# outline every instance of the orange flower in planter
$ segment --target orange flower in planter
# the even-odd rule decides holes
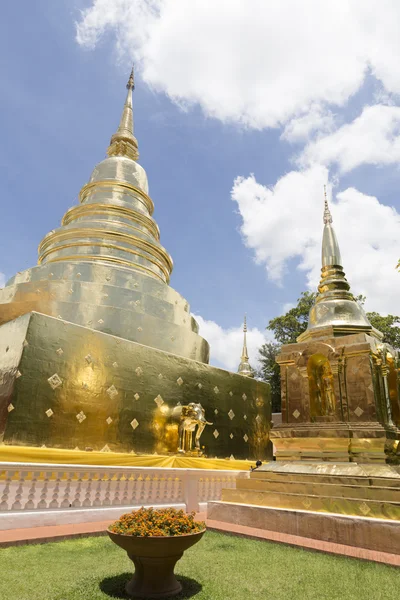
[[[195,513],[186,514],[183,510],[177,510],[173,508],[159,509],[141,507],[139,510],[124,514],[114,523],[109,528],[110,531],[117,534],[127,535],[139,537],[149,537],[178,536],[196,533],[205,530],[205,523],[194,520]]]
[[[125,514],[108,528],[108,534],[112,541],[125,550],[135,566],[134,578],[126,584],[126,591],[130,596],[145,598],[162,598],[177,594],[183,588],[174,576],[174,567],[185,551],[200,541],[206,529],[204,522],[198,522],[194,520],[195,513],[185,514],[183,510],[178,511],[172,508],[160,509],[147,508],[142,507],[138,510]]]

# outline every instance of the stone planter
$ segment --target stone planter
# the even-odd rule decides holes
[[[135,566],[135,572],[133,578],[126,585],[126,593],[132,597],[145,598],[162,598],[178,594],[182,588],[181,584],[175,578],[174,569],[177,562],[182,556],[183,552],[198,542],[204,534],[205,530],[196,533],[176,536],[160,537],[138,537],[114,533],[108,530],[106,531],[113,542],[125,550]]]

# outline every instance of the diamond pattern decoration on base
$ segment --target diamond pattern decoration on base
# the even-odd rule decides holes
[[[82,410],[81,412],[76,415],[77,421],[78,419],[79,423],[82,423],[86,418],[86,416]]]
[[[202,384],[201,383],[197,383],[197,385],[198,389],[202,389]]]
[[[58,388],[58,387],[62,385],[62,381],[58,374],[56,373],[49,378],[48,377],[48,382],[52,389],[54,390]]]
[[[293,372],[290,377],[290,379],[294,381],[297,380],[298,376],[299,375],[295,372]]]
[[[109,426],[113,421],[114,420],[110,417],[109,416],[106,420],[106,422]]]
[[[229,439],[233,439],[234,436],[232,432],[229,437],[231,438]]]
[[[12,403],[8,404],[7,409],[7,410],[9,413],[15,409],[15,408]]]
[[[214,412],[215,415],[219,414],[218,413],[218,409],[215,409]]]
[[[247,421],[247,416],[245,413],[243,417],[245,421],[246,419]]]
[[[61,347],[56,350],[56,354],[59,356],[62,356],[63,354],[63,350]]]
[[[367,515],[370,511],[371,510],[369,506],[364,502],[358,506],[361,512],[365,515]]]
[[[158,395],[154,400],[154,401],[157,405],[160,408],[164,403],[164,401],[161,395]]]
[[[119,363],[115,362],[112,364],[113,368],[118,368],[118,364]]]
[[[22,375],[22,374],[18,369],[16,372],[15,378],[16,376],[16,379],[20,378]]]
[[[130,424],[134,431],[139,425],[139,423],[136,418],[132,420]]]
[[[135,369],[135,374],[136,372],[137,376],[141,376],[143,373],[143,371],[141,367],[139,366]]]
[[[53,410],[50,408],[46,410],[45,413],[49,419],[54,413]]]
[[[231,408],[230,411],[229,410],[228,415],[231,421],[235,416],[235,414]]]
[[[300,413],[297,409],[291,414],[296,418],[294,419],[298,419],[299,415],[300,417]]]
[[[158,374],[158,379],[161,380],[163,379],[163,374],[161,373]]]
[[[248,440],[249,439],[247,434],[246,433],[243,437],[243,439],[246,443]]]
[[[213,433],[214,438],[217,439],[219,435],[219,433],[217,429],[215,429]]]
[[[137,393],[135,393],[134,396],[134,398],[136,401],[140,399],[140,395]]]
[[[262,418],[259,414],[255,417],[257,418],[255,419],[258,424],[260,424],[262,422]]]
[[[245,402],[247,399],[247,397],[245,393],[243,393],[242,398]]]
[[[118,390],[116,389],[114,385],[111,385],[106,391],[106,392],[110,398],[111,399],[115,398],[118,394]]]
[[[213,390],[215,394],[218,394],[219,393],[219,389],[216,385]]]
[[[231,391],[229,391],[229,395],[232,397],[233,396],[233,392]]]
[[[99,319],[98,322],[98,324],[102,325],[103,323],[104,325],[104,320],[103,319]]]
[[[177,380],[177,383],[180,387],[183,383],[183,380],[180,376]]]
[[[93,357],[89,354],[85,356],[85,359],[88,364],[91,364],[93,361]]]
[[[354,413],[357,417],[361,417],[361,416],[364,412],[362,408],[358,406],[354,411]]]
[[[311,507],[312,503],[310,499],[307,498],[302,501],[303,506],[308,510]]]

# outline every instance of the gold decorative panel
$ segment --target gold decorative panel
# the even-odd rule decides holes
[[[192,402],[201,404],[205,411],[205,418],[213,425],[205,428],[201,438],[202,451],[209,457],[244,459],[263,458],[267,455],[268,436],[271,419],[268,384],[178,356],[40,314],[33,312],[0,327],[0,340],[9,345],[7,369],[14,381],[12,387],[0,385],[0,408],[8,416],[1,424],[0,434],[4,444],[66,449],[89,448],[100,452],[106,445],[111,452],[133,452],[137,454],[173,454],[177,452],[177,433],[179,422],[173,411]],[[20,369],[25,375],[16,381],[15,372]],[[24,348],[22,342],[26,338],[30,344]],[[63,348],[62,357],[54,351]],[[85,359],[89,355],[94,359],[90,363]],[[53,411],[50,419],[46,413],[49,409]],[[181,377],[183,385],[176,384]],[[243,393],[248,399],[243,403]]]

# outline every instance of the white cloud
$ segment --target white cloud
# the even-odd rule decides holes
[[[334,128],[335,119],[331,111],[322,109],[321,106],[312,106],[308,112],[292,119],[287,123],[280,138],[290,142],[299,142],[307,139],[315,132],[321,133],[326,132],[326,133],[331,132]]]
[[[320,276],[323,202],[322,185],[327,179],[327,169],[320,165],[315,165],[307,170],[290,172],[279,180],[273,188],[268,188],[257,183],[254,176],[236,179],[232,192],[232,199],[237,202],[242,219],[241,233],[245,244],[254,251],[257,262],[266,266],[269,278],[279,283],[290,259],[298,259],[300,269],[306,271],[309,289],[316,289]],[[399,256],[400,216],[394,209],[380,203],[377,198],[365,195],[353,188],[349,188],[337,194],[335,202],[330,204],[334,223],[342,253],[343,265],[353,292],[367,295],[367,310],[398,314],[398,299],[400,292],[400,275],[395,269]]]
[[[303,166],[316,162],[328,165],[334,163],[338,165],[341,172],[345,173],[363,164],[394,164],[400,162],[400,107],[379,104],[365,107],[359,117],[352,122],[344,125],[330,135],[324,136],[308,144],[302,153],[298,161]]]
[[[198,315],[194,316],[199,325],[199,333],[210,343],[210,363],[231,371],[236,372],[239,364],[243,345],[243,324],[225,330],[219,325],[213,321],[206,320]],[[262,332],[256,328],[249,328],[247,334],[247,342],[249,357],[249,361],[253,368],[258,368],[258,351],[262,344],[268,339],[272,339],[268,332]]]
[[[3,288],[4,287],[6,282],[6,278],[4,273],[0,272],[0,288]]]
[[[276,2],[261,0],[155,0],[93,0],[92,6],[83,12],[77,27],[77,42],[83,46],[94,48],[106,32],[112,33],[120,60],[134,59],[140,63],[144,80],[156,89],[164,92],[179,103],[199,103],[206,114],[227,121],[236,121],[255,128],[274,127],[284,124],[291,119],[298,119],[285,134],[293,139],[308,128],[318,112],[325,126],[330,113],[325,110],[326,105],[342,106],[361,86],[369,68],[388,91],[400,93],[400,72],[397,61],[400,51],[400,39],[397,26],[400,19],[400,3],[396,0],[343,0],[339,2],[322,2],[318,0],[283,0]]]
[[[243,219],[241,231],[245,245],[254,250],[256,262],[266,266],[269,278],[277,283],[281,283],[287,261],[292,258],[300,257],[305,253],[317,250],[317,237],[321,232],[321,212],[323,205],[323,185],[328,181],[328,171],[324,166],[316,165],[305,171],[292,171],[280,179],[273,188],[269,188],[258,183],[253,175],[246,178],[240,177],[235,180],[232,192],[232,199],[238,203],[239,211]]]

